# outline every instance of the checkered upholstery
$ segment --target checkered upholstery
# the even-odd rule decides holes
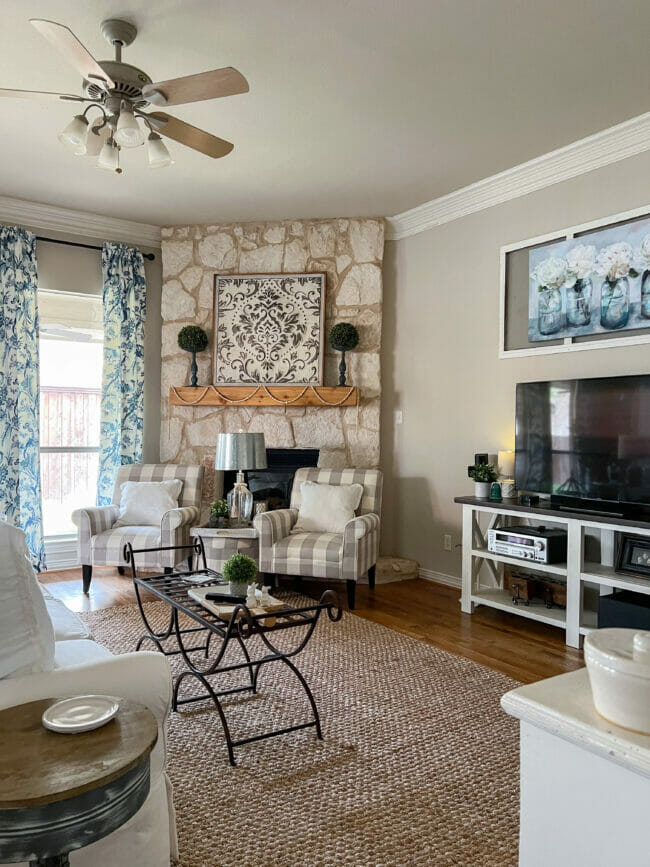
[[[382,485],[381,471],[352,469],[336,470],[304,468],[296,472],[292,489],[290,509],[271,511],[256,516],[254,524],[259,534],[260,568],[262,572],[339,580],[358,580],[376,563],[379,549],[379,534]],[[346,524],[343,534],[321,533],[290,533],[297,520],[301,497],[300,485],[306,481],[329,484],[362,484],[364,489],[357,516]]]
[[[124,545],[130,541],[134,548],[166,547],[192,544],[188,530],[199,520],[204,470],[203,466],[187,466],[164,464],[122,465],[118,470],[112,501],[114,505],[81,509],[74,512],[72,518],[77,527],[80,559],[82,565],[105,565],[126,566],[123,554]],[[134,526],[112,527],[119,515],[120,485],[126,481],[163,481],[181,479],[183,484],[178,507],[168,511],[163,517],[160,526]],[[190,552],[162,552],[137,555],[136,564],[141,569],[161,569],[174,566],[187,558]]]

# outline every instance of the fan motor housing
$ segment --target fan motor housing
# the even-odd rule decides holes
[[[99,65],[115,83],[116,87],[111,93],[135,103],[141,102],[146,103],[142,96],[142,88],[147,84],[152,83],[152,79],[142,70],[132,65],[116,61],[98,61]],[[91,99],[103,99],[105,95],[105,90],[95,82],[84,78],[83,85],[84,93]]]

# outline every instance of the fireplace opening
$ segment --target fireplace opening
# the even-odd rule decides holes
[[[254,497],[254,512],[256,504],[265,503],[268,510],[289,508],[292,485],[296,470],[303,467],[318,467],[319,449],[275,449],[267,448],[267,470],[250,470],[245,473],[248,486]],[[235,471],[225,471],[224,476],[224,491],[230,491],[234,485],[236,476]]]

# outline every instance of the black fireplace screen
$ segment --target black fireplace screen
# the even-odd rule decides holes
[[[317,467],[319,455],[319,449],[269,449],[267,451],[267,470],[250,470],[245,473],[248,486],[254,496],[254,503],[265,502],[268,510],[282,509],[289,507],[293,479],[297,469],[304,467]],[[224,494],[234,487],[236,472],[226,471],[224,475]]]

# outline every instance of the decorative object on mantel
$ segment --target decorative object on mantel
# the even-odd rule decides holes
[[[325,306],[325,273],[305,273],[299,274],[215,275],[214,297],[213,384],[245,383],[323,385],[323,373]]]
[[[341,351],[341,361],[339,365],[339,379],[338,386],[346,386],[346,362],[345,353],[355,348],[359,342],[359,335],[355,326],[349,323],[338,323],[330,329],[329,338],[330,346],[336,351]]]
[[[246,484],[243,470],[260,469],[267,469],[266,451],[263,433],[248,433],[241,431],[237,433],[218,433],[215,460],[215,469],[224,471],[229,470],[237,470],[237,475],[234,489],[226,496],[231,518],[231,526],[236,527],[244,526],[250,522],[253,505],[253,496]]]
[[[229,589],[231,594],[236,595],[246,596],[249,585],[254,585],[258,575],[258,570],[257,565],[253,559],[243,554],[236,553],[232,555],[226,562],[223,567],[223,577],[229,584]]]
[[[495,481],[491,484],[489,496],[490,501],[497,502],[501,502],[502,498],[502,493],[501,486],[498,481]]]
[[[76,154],[97,157],[97,167],[121,174],[120,159],[121,150],[135,148],[145,143],[149,168],[170,166],[173,161],[161,138],[161,134],[212,158],[224,157],[234,148],[232,144],[160,111],[145,114],[143,108],[182,104],[248,92],[248,81],[236,69],[229,67],[154,83],[146,72],[122,61],[122,48],[133,43],[138,31],[132,23],[117,19],[105,19],[101,25],[102,34],[115,51],[114,61],[96,61],[67,26],[48,20],[30,19],[30,23],[83,77],[83,96],[49,92],[8,89],[0,89],[0,97],[57,100],[79,103],[90,103],[84,111],[76,115],[59,135],[59,141]],[[86,114],[96,108],[99,114],[90,122]]]
[[[478,463],[468,469],[469,476],[474,480],[475,494],[476,498],[483,498],[487,499],[490,495],[491,484],[497,480],[497,473],[494,466],[488,463]]]
[[[584,655],[592,690],[595,708],[608,722],[644,734],[650,734],[650,632],[618,628],[608,628],[591,631],[584,639]]]
[[[212,528],[226,528],[228,520],[230,516],[230,510],[227,501],[222,499],[210,503],[210,513],[209,526]]]
[[[269,406],[282,407],[297,406],[330,407],[357,406],[359,402],[359,390],[353,386],[338,387],[328,386],[270,386],[262,385],[226,386],[209,386],[196,388],[170,386],[170,406]]]
[[[650,206],[559,231],[501,248],[501,293],[500,358],[590,349],[650,342],[650,216]]]
[[[180,348],[192,354],[191,371],[191,387],[197,387],[197,376],[198,370],[196,360],[196,353],[204,351],[207,347],[209,342],[206,332],[198,326],[193,325],[189,325],[182,328],[178,335],[178,344]]]

